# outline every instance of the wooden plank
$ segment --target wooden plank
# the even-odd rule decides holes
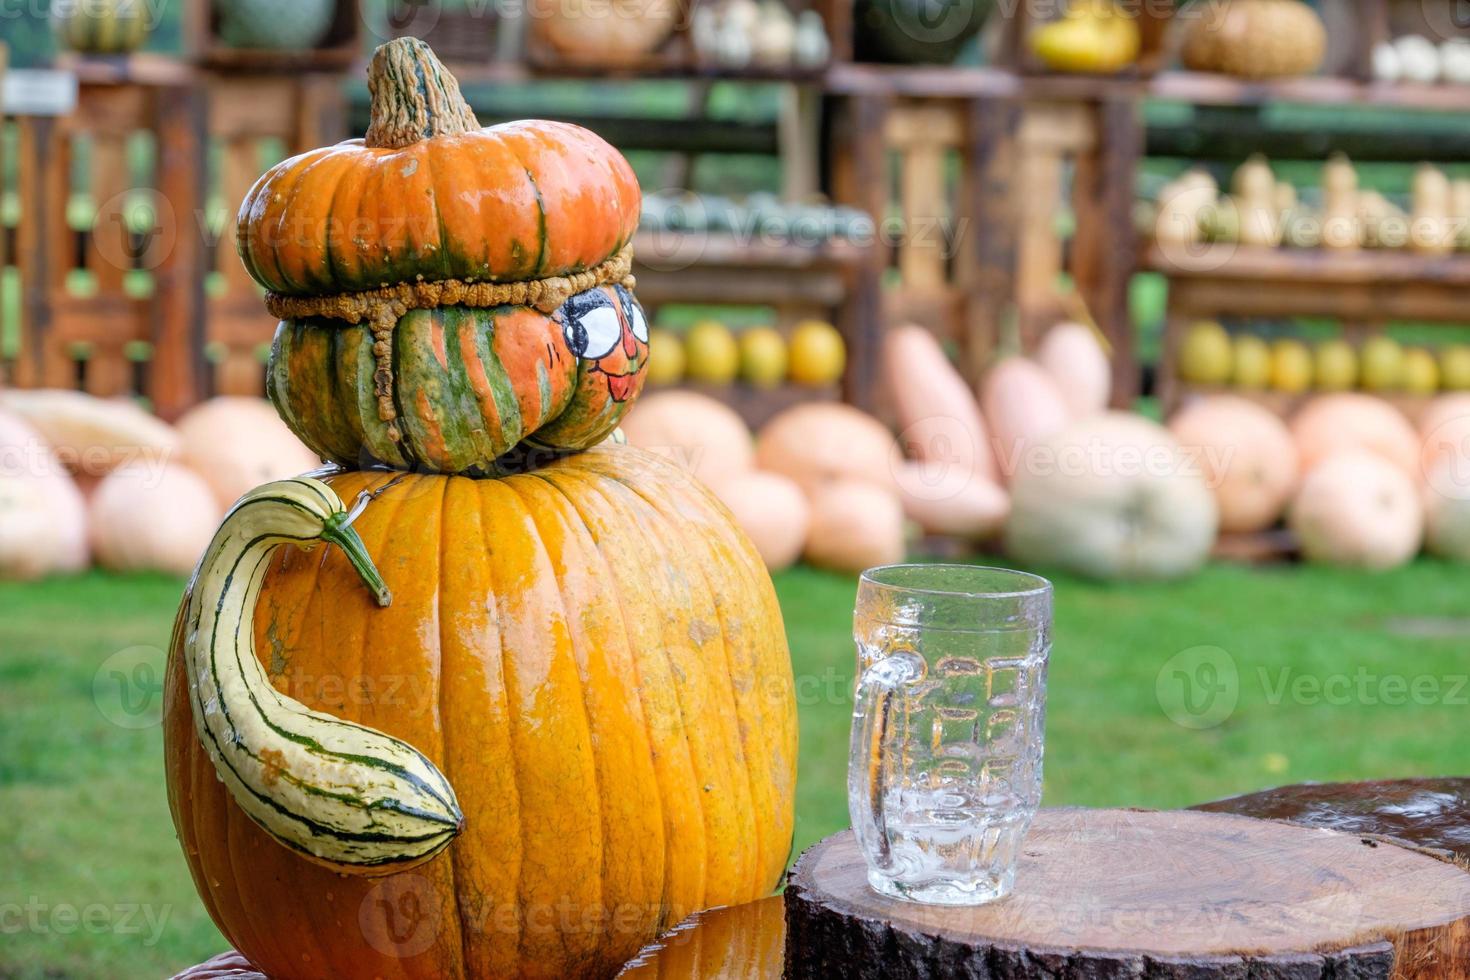
[[[226,284],[226,295],[236,299],[246,296],[258,299],[254,283],[233,248],[235,215],[246,194],[260,174],[259,142],[255,137],[247,135],[233,135],[224,138],[221,156],[219,191],[226,205],[227,212],[219,246],[215,255],[215,269],[223,274]]]
[[[1364,82],[1344,77],[1314,76],[1266,81],[1250,81],[1217,74],[1182,71],[1168,71],[1157,74],[1147,85],[1147,93],[1154,98],[1198,104],[1237,105],[1290,103],[1311,104],[1362,105],[1454,112],[1466,110],[1466,94],[1461,86],[1395,82]]]
[[[882,242],[882,231],[888,211],[889,188],[887,150],[883,140],[891,103],[884,95],[849,99],[845,145],[838,156],[844,159],[845,172],[835,183],[843,186],[844,201],[870,214],[880,230],[878,242],[864,250],[862,262],[846,266],[847,298],[839,323],[845,330],[848,354],[842,386],[845,401],[870,412],[878,402],[882,333],[884,329],[882,283],[889,256]]]
[[[924,101],[903,101],[893,105],[884,123],[883,136],[889,147],[903,151],[915,146],[925,146],[936,144],[957,145],[963,138],[963,117],[954,106],[942,102]]]
[[[841,269],[818,271],[752,266],[733,269],[694,266],[683,268],[649,268],[635,265],[638,295],[644,304],[685,303],[697,302],[727,304],[774,305],[800,303],[834,306],[842,302],[848,290]]]
[[[146,118],[150,107],[151,89],[135,86],[88,85],[79,87],[77,109],[63,121],[66,131],[105,134],[124,138],[138,128],[141,121]]]
[[[1171,280],[1169,302],[1171,309],[1197,317],[1236,316],[1273,317],[1322,316],[1374,322],[1386,320],[1420,320],[1462,324],[1470,318],[1463,287],[1452,283],[1422,283],[1405,285],[1357,284],[1267,280],[1251,283],[1247,289],[1238,277],[1214,279],[1186,278]]]
[[[1023,105],[1016,142],[1016,264],[1014,298],[1023,345],[1029,347],[1040,332],[1060,315],[1059,280],[1063,264],[1062,243],[1056,230],[1063,189],[1063,142],[1043,137],[1047,121],[1054,119],[1054,114],[1033,105]]]
[[[1072,202],[1077,221],[1071,255],[1074,280],[1089,313],[1112,347],[1112,403],[1116,408],[1131,406],[1140,389],[1141,379],[1134,349],[1134,333],[1129,312],[1129,289],[1137,247],[1132,216],[1134,204],[1134,181],[1142,148],[1143,129],[1138,106],[1131,101],[1106,99],[1096,107],[1094,127],[1098,135],[1097,145],[1076,159]]]
[[[205,196],[204,139],[204,94],[193,88],[161,90],[157,98],[157,123],[158,152],[157,191],[171,203],[179,226],[174,247],[156,270],[154,354],[150,374],[150,395],[157,413],[171,421],[206,394],[203,357],[205,323],[203,239],[194,216],[201,213]]]
[[[1021,116],[1019,104],[1013,99],[977,99],[968,107],[966,156],[970,166],[962,190],[962,213],[969,223],[966,240],[973,243],[971,258],[960,265],[962,285],[966,288],[965,328],[961,341],[961,368],[972,384],[978,383],[992,356],[1000,333],[1001,316],[1014,302],[1018,201],[1014,189],[1016,152],[1015,137]]]
[[[243,76],[210,74],[207,78],[209,132],[234,137],[278,138],[289,146],[294,144],[302,90],[296,80],[289,76]]]
[[[347,136],[347,116],[346,99],[342,78],[335,74],[319,75],[312,74],[299,77],[294,116],[295,124],[292,140],[288,141],[293,154],[339,142]]]
[[[1470,254],[1431,256],[1399,250],[1320,250],[1220,244],[1191,249],[1184,255],[1167,254],[1152,243],[1144,252],[1142,266],[1180,279],[1191,278],[1242,281],[1280,281],[1326,285],[1434,283],[1447,286],[1470,286]]]
[[[778,128],[782,174],[782,197],[786,200],[802,200],[816,194],[820,188],[821,94],[813,87],[788,84],[781,86]]]
[[[1091,102],[1068,103],[1030,102],[1026,105],[1017,137],[1019,144],[1029,151],[1070,155],[1088,152],[1100,143]]]
[[[662,268],[682,268],[694,265],[745,268],[763,267],[800,269],[860,265],[868,260],[871,250],[866,244],[837,239],[815,244],[794,243],[776,243],[760,240],[746,241],[733,235],[718,232],[697,233],[643,231],[634,236],[635,261]]]
[[[126,137],[112,134],[95,134],[92,141],[91,154],[91,196],[96,209],[86,255],[86,266],[96,277],[98,292],[105,294],[121,293],[127,266],[121,261],[133,255],[133,249],[126,221],[126,195],[132,185],[126,155]]]
[[[950,216],[946,180],[946,158],[950,142],[941,140],[944,134],[940,134],[936,139],[923,139],[912,136],[900,144],[899,185],[899,203],[903,232],[898,248],[898,263],[901,281],[906,289],[917,291],[943,289],[947,283],[945,248],[947,238],[945,231]]]
[[[70,159],[58,119],[27,116],[19,120],[18,194],[21,210],[17,232],[17,261],[21,284],[20,355],[15,366],[14,381],[22,387],[72,387],[75,370],[53,337],[53,298],[64,290],[65,267],[70,261],[67,245],[73,238],[64,218]]]

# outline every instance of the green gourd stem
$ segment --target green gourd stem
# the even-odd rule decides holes
[[[348,872],[393,871],[429,858],[449,843],[462,827],[462,816],[451,786],[437,767],[412,746],[376,730],[312,710],[274,688],[256,656],[253,617],[271,555],[285,543],[310,548],[323,541],[339,547],[382,607],[392,599],[339,497],[325,483],[305,477],[262,485],[242,498],[227,515],[201,561],[191,585],[183,648],[196,733],[236,804],[274,839],[299,852]]]
[[[365,145],[372,147],[401,148],[432,137],[464,133],[481,128],[480,124],[462,95],[457,81],[427,45],[417,38],[405,37],[386,42],[375,50],[368,69],[368,84],[371,100],[370,124],[364,139]]]

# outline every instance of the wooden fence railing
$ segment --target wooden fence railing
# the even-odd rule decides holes
[[[65,116],[17,116],[6,120],[15,154],[10,178],[6,257],[15,264],[10,288],[19,292],[2,305],[6,329],[0,332],[0,381],[14,385],[77,388],[102,396],[142,395],[166,418],[213,394],[261,394],[264,356],[274,325],[235,255],[232,234],[234,209],[264,167],[285,154],[340,139],[344,117],[337,80],[329,76],[285,77],[199,73],[182,64],[142,56],[119,63],[78,63],[78,105]]]

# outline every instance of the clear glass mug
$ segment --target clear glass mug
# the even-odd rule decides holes
[[[869,867],[869,882],[877,892],[901,899],[938,904],[973,905],[1001,899],[1012,889],[1019,848],[1040,803],[1046,676],[1051,634],[1052,587],[1044,578],[1012,570],[964,565],[883,565],[861,576],[854,618],[858,671],[849,764],[849,807],[857,839]]]

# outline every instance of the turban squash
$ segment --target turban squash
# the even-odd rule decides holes
[[[608,976],[654,936],[695,909],[747,901],[768,893],[779,881],[792,837],[796,735],[791,671],[776,597],[757,553],[710,493],[670,462],[630,446],[607,445],[552,461],[535,471],[493,479],[367,471],[273,483],[252,492],[226,520],[181,609],[166,686],[166,767],[173,820],[199,892],[221,932],[263,973],[278,978]],[[308,806],[315,829],[290,817],[306,790],[364,775],[414,775],[422,808],[361,808],[384,835],[336,834],[322,815],[353,800],[339,791]],[[344,731],[362,744],[355,768],[299,767],[290,755]],[[278,713],[273,723],[296,734],[273,749],[255,741],[264,728],[213,741],[229,726],[250,726],[250,710]],[[324,553],[262,544],[271,534],[338,544]],[[257,568],[256,595],[240,599],[240,577],[224,575],[233,567]],[[196,681],[237,655],[242,673],[200,686]],[[349,529],[339,503],[376,492]],[[258,663],[261,680],[245,699],[227,694]],[[370,874],[338,873],[358,859],[384,862]],[[387,841],[400,816],[424,832]],[[220,782],[207,743],[234,767]]]
[[[405,37],[379,47],[368,70],[373,116],[366,136],[292,157],[265,172],[242,201],[237,224],[237,249],[248,272],[269,291],[266,303],[280,318],[267,391],[299,438],[325,458],[347,465],[371,464],[454,473],[494,473],[497,460],[519,445],[556,452],[587,448],[607,437],[640,390],[647,359],[647,322],[631,292],[630,247],[642,200],[636,178],[623,156],[595,134],[572,124],[533,120],[480,128],[457,83],[423,42]]]

